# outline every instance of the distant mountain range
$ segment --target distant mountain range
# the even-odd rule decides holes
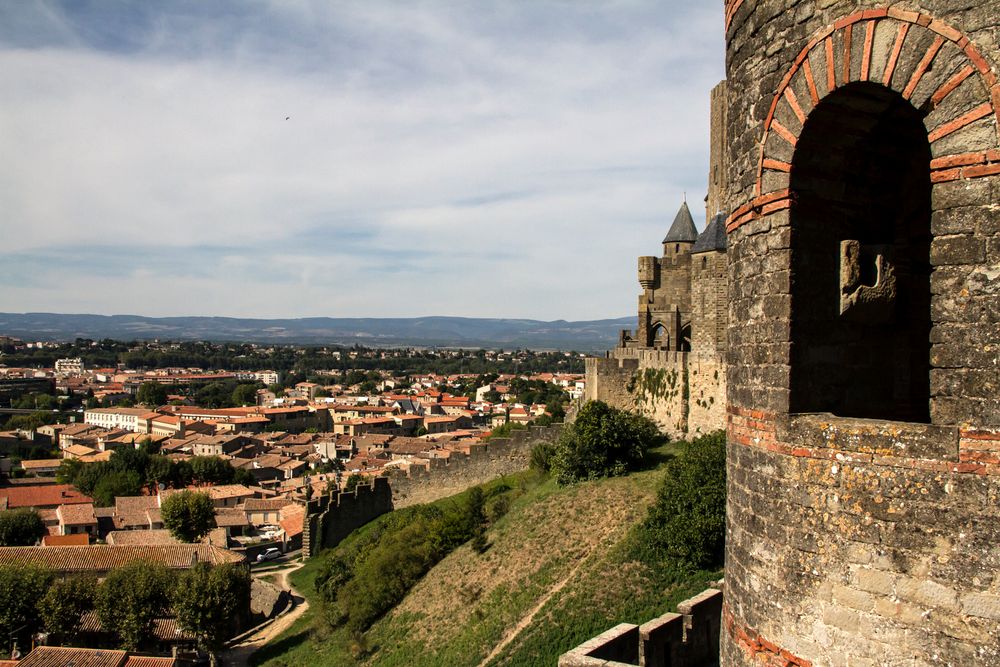
[[[0,313],[0,334],[30,340],[71,341],[77,338],[133,340],[195,340],[314,344],[360,344],[373,347],[407,346],[490,347],[595,351],[614,347],[621,329],[635,326],[635,317],[586,321],[470,318],[437,316],[410,318],[346,318],[250,319],[215,317],[170,317],[156,318],[131,315],[103,315],[36,313]]]

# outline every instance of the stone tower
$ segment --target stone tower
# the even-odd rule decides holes
[[[639,297],[638,311],[639,315],[637,338],[641,347],[680,351],[690,350],[691,325],[690,274],[690,251],[699,237],[687,203],[683,202],[662,243],[663,257],[644,256],[639,258],[639,282],[644,291]]]
[[[1000,69],[1000,2],[956,0],[881,3],[864,0],[727,0],[727,207],[729,302],[728,359],[728,522],[721,660],[723,665],[1000,665],[1000,262]]]

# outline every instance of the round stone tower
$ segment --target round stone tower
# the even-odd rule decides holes
[[[1000,83],[1000,0],[932,0],[876,3],[863,0],[726,0],[729,290],[728,373],[728,521],[722,665],[1000,665]]]

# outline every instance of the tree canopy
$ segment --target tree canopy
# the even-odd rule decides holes
[[[199,540],[214,526],[214,511],[213,504],[208,494],[184,490],[169,495],[161,504],[161,517],[165,527],[169,530],[174,537],[184,542],[194,542]]]
[[[0,546],[30,546],[36,544],[46,533],[46,528],[38,512],[32,509],[16,509],[14,510],[0,511]]]
[[[614,408],[601,401],[590,401],[581,408],[574,422],[563,430],[550,464],[560,485],[588,479],[621,475],[641,464],[647,450],[664,439],[655,423],[646,417]]]
[[[154,620],[164,615],[169,608],[172,575],[162,564],[137,561],[118,569],[112,570],[97,591],[96,608],[102,627],[116,635],[125,649],[134,650],[151,635]]]
[[[197,637],[202,647],[210,651],[216,651],[220,649],[234,627],[240,613],[248,607],[250,592],[250,576],[246,569],[230,563],[212,567],[204,563],[200,563],[180,576],[172,592],[172,607],[181,628]]]

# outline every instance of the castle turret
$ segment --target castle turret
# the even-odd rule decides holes
[[[699,236],[686,201],[681,206],[667,234],[663,240],[663,252],[665,258],[689,250]]]

